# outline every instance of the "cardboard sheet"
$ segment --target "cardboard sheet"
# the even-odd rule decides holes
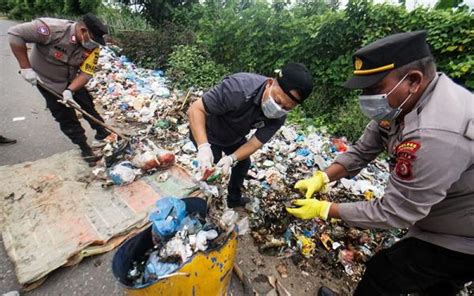
[[[37,281],[61,266],[78,262],[84,257],[108,251],[119,245],[126,238],[146,225],[149,212],[154,209],[155,200],[167,196],[183,197],[190,194],[194,186],[190,176],[185,170],[177,166],[141,179],[129,185],[104,189],[98,181],[89,182],[91,170],[81,159],[77,151],[70,151],[37,161],[0,167],[0,228],[6,250],[14,264],[19,282],[24,285]],[[167,174],[168,178],[164,182],[159,178],[160,174]]]

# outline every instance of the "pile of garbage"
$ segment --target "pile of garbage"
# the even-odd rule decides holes
[[[315,170],[327,168],[338,154],[346,151],[349,145],[344,138],[334,138],[313,129],[286,125],[266,145],[252,156],[253,164],[245,181],[246,195],[252,200],[246,207],[250,215],[251,234],[262,252],[292,258],[303,272],[310,272],[316,259],[324,263],[317,266],[327,268],[339,276],[344,272],[357,281],[363,271],[363,263],[380,249],[390,246],[403,235],[403,231],[362,231],[348,226],[341,221],[324,221],[317,219],[305,221],[294,218],[285,212],[285,207],[290,205],[292,200],[303,196],[292,189],[296,181],[310,177]],[[170,91],[166,86],[167,82],[160,71],[139,68],[125,58],[116,55],[115,50],[105,47],[99,59],[99,71],[88,86],[95,96],[107,117],[118,125],[125,123],[135,129],[136,139],[131,141],[134,149],[124,148],[119,141],[109,143],[104,154],[111,158],[96,172],[112,180],[113,184],[124,184],[137,177],[123,178],[123,171],[145,174],[159,168],[163,159],[162,150],[174,157],[174,161],[192,171],[199,188],[220,203],[215,206],[220,209],[219,218],[225,210],[226,179],[220,178],[219,172],[209,172],[206,177],[196,175],[198,164],[196,160],[196,149],[189,139],[189,130],[186,112],[188,105],[203,93]],[[329,191],[315,197],[335,202],[350,202],[382,197],[389,172],[386,161],[375,160],[354,179],[343,179],[335,184],[331,184]],[[179,240],[189,240],[189,247],[193,252],[200,249],[201,245],[193,245],[191,236],[199,233],[183,232],[179,227],[174,237]],[[136,151],[123,158],[113,158],[114,153],[120,149]],[[212,243],[213,232],[200,235],[200,242],[205,235],[208,244]],[[189,254],[189,248],[178,256],[182,262]],[[201,181],[214,178],[217,184]],[[204,227],[205,231],[215,230],[220,233],[218,229]],[[158,258],[159,252],[152,258]]]
[[[127,278],[134,286],[141,286],[169,276],[174,273],[196,253],[219,248],[224,244],[232,231],[236,230],[240,234],[244,234],[248,229],[248,218],[239,220],[239,215],[232,210],[227,210],[216,215],[207,215],[207,210],[205,206],[197,210],[195,206],[198,198],[189,198],[181,199],[173,197],[169,197],[156,201],[156,209],[149,217],[152,227],[152,233],[153,247],[145,252],[141,259],[132,262],[132,268],[128,271]],[[205,204],[205,200],[200,201]]]
[[[134,134],[129,140],[120,138],[113,134],[104,140],[108,143],[99,152],[104,156],[94,171],[96,178],[104,181],[104,186],[129,184],[143,175],[152,174],[158,170],[168,168],[176,162],[176,154],[181,152],[181,146],[187,142],[188,129],[187,118],[183,110],[195,96],[189,92],[184,97],[178,92],[171,92],[167,87],[167,81],[161,71],[144,69],[136,66],[125,57],[116,54],[117,48],[103,47],[99,58],[97,73],[87,86],[101,110],[105,120],[112,121],[114,126],[121,126],[123,130],[129,130]],[[192,143],[188,143],[186,151],[195,151]],[[190,165],[193,159],[185,156],[184,163]]]
[[[118,56],[115,52],[120,49],[114,47],[103,47],[98,61],[98,70],[93,78],[88,84],[88,88],[95,93],[95,97],[100,103],[103,109],[104,119],[106,120],[113,117],[115,121],[150,123],[154,120],[156,111],[171,102],[165,99],[170,97],[171,93],[167,86],[167,82],[163,75],[162,71],[144,69],[137,66],[131,62],[124,56]]]
[[[327,137],[310,128],[298,131],[295,127],[286,126],[253,157],[253,164],[249,175],[250,179],[246,181],[246,194],[253,199],[246,207],[250,214],[251,233],[261,252],[292,259],[305,272],[311,272],[311,261],[307,258],[317,258],[324,264],[318,264],[316,268],[325,268],[339,277],[342,270],[356,282],[364,272],[363,264],[380,249],[389,247],[405,233],[400,230],[386,231],[374,230],[361,230],[350,227],[340,220],[324,221],[318,218],[306,221],[294,218],[286,212],[285,207],[290,206],[293,199],[304,198],[301,193],[293,189],[294,184],[299,180],[310,177],[317,169],[323,170],[332,163],[337,155],[346,151],[349,143],[343,138],[333,138]],[[388,162],[376,160],[352,179],[343,179],[336,183],[330,184],[328,192],[316,194],[315,198],[336,202],[353,202],[381,198],[384,193],[384,188],[389,176]]]

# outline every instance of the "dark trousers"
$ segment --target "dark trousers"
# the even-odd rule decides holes
[[[228,200],[236,201],[241,199],[242,195],[241,190],[246,175],[251,165],[251,160],[248,158],[237,162],[237,163],[232,169],[229,183],[228,188]],[[211,143],[211,149],[213,153],[214,163],[217,163],[222,157],[222,151],[225,155],[229,155],[234,152],[244,144],[247,142],[244,139],[236,144],[229,146],[222,146],[216,145]],[[190,131],[190,138],[197,148],[197,145]]]
[[[449,250],[414,238],[407,238],[376,254],[367,263],[367,268],[353,295],[359,296],[376,295],[399,295],[403,293],[418,293],[422,295],[440,295],[444,296],[455,295],[462,289],[464,284],[474,279],[474,256]]]
[[[38,89],[45,99],[48,108],[57,122],[59,123],[61,131],[75,144],[79,145],[82,148],[87,146],[87,139],[84,130],[79,121],[73,108],[69,108],[58,102],[59,98],[45,89],[38,85]],[[84,87],[74,93],[74,99],[84,111],[86,111],[97,119],[103,122],[102,118],[95,109],[93,102],[93,99],[85,87]],[[96,132],[95,139],[104,139],[109,133],[109,132],[86,116],[84,117]]]

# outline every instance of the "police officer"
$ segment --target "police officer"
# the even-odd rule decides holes
[[[306,198],[294,201],[296,208],[287,208],[288,212],[301,219],[322,218],[339,218],[353,226],[365,228],[409,228],[407,236],[389,248],[379,252],[369,260],[364,276],[356,288],[355,295],[397,295],[401,293],[424,293],[428,295],[455,295],[466,283],[474,278],[474,97],[472,93],[455,83],[443,73],[436,73],[436,67],[427,43],[425,31],[399,33],[381,39],[358,50],[354,55],[354,75],[344,84],[348,89],[362,89],[359,100],[362,112],[372,119],[359,140],[345,153],[338,156],[333,164],[323,172],[317,171],[312,178],[297,182],[295,187],[306,193]],[[356,175],[385,149],[391,156],[391,173],[383,198],[355,203],[333,203],[323,200],[311,199],[313,193],[326,188],[329,182]],[[331,295],[328,289],[319,290],[319,295]]]
[[[235,207],[244,206],[248,199],[242,197],[241,188],[251,163],[250,156],[260,148],[273,136],[284,123],[288,112],[303,101],[310,95],[313,86],[311,74],[303,64],[297,63],[288,63],[279,73],[275,79],[251,73],[239,73],[228,76],[219,84],[204,94],[202,98],[193,103],[188,111],[191,133],[191,139],[198,148],[198,159],[202,170],[211,167],[213,163],[217,162],[217,167],[221,169],[224,176],[231,172],[228,188],[227,203],[229,207]],[[256,129],[254,134],[248,141],[246,137],[252,129]],[[224,158],[221,153],[225,153]]]
[[[81,21],[77,22],[59,19],[47,18],[41,18],[34,21],[13,26],[8,30],[10,46],[19,63],[22,77],[28,82],[37,87],[46,100],[46,104],[63,132],[70,138],[72,142],[80,147],[83,159],[93,166],[98,158],[93,152],[87,141],[84,130],[81,125],[74,110],[67,105],[67,101],[77,102],[81,108],[101,121],[103,120],[94,107],[93,99],[85,87],[86,83],[92,77],[99,55],[100,45],[105,45],[103,35],[107,34],[107,27],[95,16],[89,13],[84,16]],[[96,132],[95,138],[96,142],[104,139],[109,133],[101,126],[86,117],[87,121]],[[63,101],[59,100],[42,85],[62,95]],[[33,43],[33,47],[28,58],[26,43]]]

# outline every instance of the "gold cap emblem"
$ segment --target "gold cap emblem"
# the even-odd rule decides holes
[[[355,60],[354,65],[356,70],[360,70],[362,68],[363,64],[362,60],[360,58],[356,57]]]

